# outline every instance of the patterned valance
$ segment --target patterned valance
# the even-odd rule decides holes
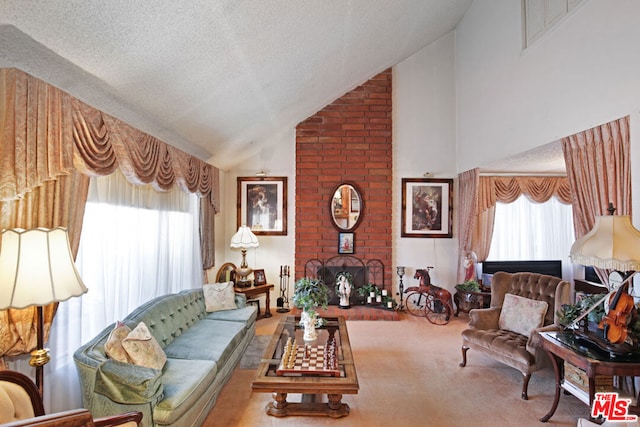
[[[478,196],[478,214],[496,205],[496,202],[507,203],[512,203],[523,194],[532,201],[538,203],[542,203],[547,201],[554,196],[562,203],[567,204],[571,204],[571,191],[567,177],[521,176],[480,176]]]
[[[18,198],[43,182],[62,174],[68,174],[73,167],[88,175],[109,175],[119,167],[130,182],[141,184],[150,184],[159,191],[165,191],[176,183],[183,191],[197,194],[209,201],[216,212],[218,208],[219,174],[218,169],[82,102],[66,93],[19,70],[13,69],[0,69],[0,99],[2,103],[0,114],[0,199],[7,200]],[[26,173],[20,172],[28,165],[37,165]]]

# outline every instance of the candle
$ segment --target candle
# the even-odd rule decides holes
[[[368,297],[367,298],[367,303],[371,304],[372,302],[372,297],[370,296]]]
[[[388,301],[387,305],[389,309],[393,308],[393,304],[392,301]]]
[[[387,296],[387,291],[388,290],[384,289],[382,291],[382,296]]]
[[[370,297],[373,298],[375,297],[375,292],[370,292]]]
[[[376,302],[380,303],[382,301],[382,297],[379,295],[377,296],[376,297]]]

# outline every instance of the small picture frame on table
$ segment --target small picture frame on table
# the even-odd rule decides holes
[[[264,269],[256,269],[253,271],[254,277],[254,285],[263,285],[267,283]]]
[[[338,242],[338,254],[355,254],[355,247],[354,232],[340,232]]]

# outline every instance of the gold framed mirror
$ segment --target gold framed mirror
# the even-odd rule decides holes
[[[348,232],[355,230],[359,224],[364,214],[364,201],[361,193],[357,186],[353,183],[346,182],[338,185],[331,193],[330,208],[333,224],[339,231]]]

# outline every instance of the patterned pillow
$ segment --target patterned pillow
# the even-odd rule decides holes
[[[144,322],[140,322],[134,330],[129,333],[127,337],[122,340],[122,345],[132,362],[137,365],[160,370],[162,369],[167,360],[166,355],[159,344],[150,332],[147,326]]]
[[[115,327],[110,334],[105,345],[105,352],[110,358],[120,362],[131,363],[131,361],[126,351],[122,345],[122,340],[126,338],[131,331],[131,330],[127,325],[120,321],[118,321]]]
[[[518,333],[529,337],[532,331],[537,328],[543,326],[546,313],[548,309],[548,302],[534,300],[506,293],[499,319],[499,328]]]
[[[203,285],[206,312],[212,312],[224,310],[236,309],[237,307],[235,300],[235,296],[233,282],[224,282],[220,283],[208,284]]]

